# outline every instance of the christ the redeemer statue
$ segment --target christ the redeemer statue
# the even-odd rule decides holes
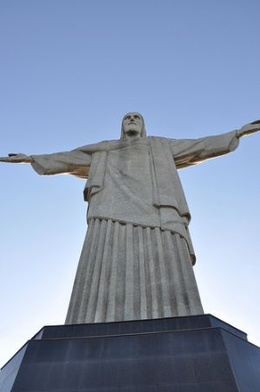
[[[9,157],[0,158],[1,162],[30,163],[36,172],[42,175],[69,174],[88,179],[84,191],[85,200],[89,203],[87,215],[88,228],[77,271],[66,320],[66,324],[118,321],[203,314],[203,310],[193,270],[195,256],[189,232],[190,214],[177,170],[230,152],[236,149],[240,137],[260,130],[260,120],[247,124],[240,129],[225,134],[194,139],[171,139],[160,137],[147,137],[143,117],[138,113],[129,113],[123,117],[120,140],[102,142],[77,148],[71,151],[40,155],[9,154]]]

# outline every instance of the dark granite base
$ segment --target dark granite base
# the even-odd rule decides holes
[[[45,327],[32,339],[4,366],[0,375],[0,392],[75,392],[104,391],[121,391],[201,392],[260,392],[260,349],[247,341],[246,334],[210,315],[195,316],[150,320],[109,323],[55,326]]]

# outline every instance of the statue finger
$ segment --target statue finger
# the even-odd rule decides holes
[[[10,161],[10,157],[9,156],[7,157],[0,157],[0,162],[9,162]]]

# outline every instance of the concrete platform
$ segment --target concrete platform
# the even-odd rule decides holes
[[[260,391],[260,349],[248,342],[245,333],[210,315],[121,322],[54,326],[45,326],[30,340],[26,343],[2,369],[0,376],[0,392],[75,392],[104,391],[131,391],[150,392],[155,391],[170,392],[255,392]]]

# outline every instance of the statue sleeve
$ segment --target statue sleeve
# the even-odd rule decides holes
[[[237,137],[236,130],[228,133],[220,135],[214,136],[210,136],[197,139],[182,139],[178,140],[170,139],[171,148],[176,165],[177,169],[183,168],[200,163],[206,160],[214,158],[228,153],[234,151],[237,147],[239,143],[239,138]]]
[[[70,174],[76,176],[80,178],[87,178],[89,172],[91,161],[91,154],[84,152],[79,149],[76,149],[71,151],[65,152],[61,152],[50,154],[36,155],[32,155],[33,160],[32,167],[38,174],[43,175]]]

